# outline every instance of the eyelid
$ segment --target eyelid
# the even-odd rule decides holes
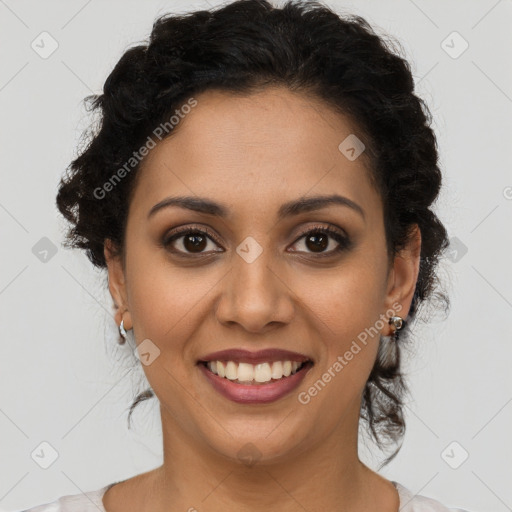
[[[318,224],[313,226],[309,226],[301,231],[300,231],[292,245],[294,245],[311,233],[321,233],[325,234],[336,242],[337,247],[326,252],[315,253],[306,251],[305,254],[312,257],[317,260],[324,258],[330,258],[338,256],[342,253],[353,248],[354,244],[352,239],[345,230],[329,223],[325,223],[328,225],[322,224]],[[305,251],[294,251],[297,255],[302,255]]]
[[[209,237],[218,245],[223,246],[218,238],[209,227],[202,225],[186,224],[188,225],[179,226],[173,229],[163,237],[163,241],[162,243],[164,246],[169,245],[172,239],[177,239],[186,234],[190,232],[194,232],[196,231],[200,233],[204,232]]]
[[[346,231],[329,223],[318,224],[304,228],[296,235],[294,241],[291,245],[294,245],[305,236],[312,232],[321,232],[325,233],[336,241],[339,247],[325,253],[318,253],[317,257],[323,257],[331,256],[352,245],[352,242]],[[221,247],[223,246],[217,237],[209,227],[202,225],[186,224],[188,225],[179,226],[171,230],[170,234],[165,234],[160,245],[165,249],[174,241],[191,232],[196,232],[203,233],[217,245]],[[199,257],[202,255],[211,255],[213,252],[198,253],[194,254],[180,251],[171,251],[176,254],[183,256]],[[303,251],[291,251],[300,253]],[[213,251],[217,253],[222,251]]]
[[[296,241],[306,235],[312,231],[328,231],[332,234],[336,234],[345,237],[347,240],[349,237],[345,230],[341,229],[336,226],[329,223],[325,223],[323,224],[318,224],[311,226],[309,226],[300,231],[296,236]]]

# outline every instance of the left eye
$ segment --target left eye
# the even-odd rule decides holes
[[[185,255],[190,254],[201,255],[207,247],[209,241],[216,245],[220,245],[217,241],[215,235],[208,230],[188,227],[187,228],[175,231],[170,236],[166,236],[161,244],[170,251],[179,255]],[[313,253],[318,253],[322,256],[334,254],[342,251],[350,246],[350,240],[345,235],[332,228],[323,226],[311,229],[301,234],[299,238],[295,241],[294,246],[300,240],[305,239],[304,243],[309,250]],[[335,240],[338,245],[333,249],[326,251],[325,250],[329,245],[329,238]],[[176,249],[173,244],[180,240],[181,248]],[[213,250],[208,252],[222,252]],[[294,251],[292,252],[307,252],[307,251]]]
[[[329,227],[317,227],[310,230],[300,236],[295,243],[304,238],[305,239],[304,244],[314,253],[320,253],[319,256],[328,256],[342,251],[350,247],[350,241],[347,236],[346,236],[334,229]],[[334,239],[337,243],[337,247],[328,251],[324,251],[329,245],[329,238]]]

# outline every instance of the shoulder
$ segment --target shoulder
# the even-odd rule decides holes
[[[397,482],[393,481],[393,483],[397,489],[400,497],[400,512],[471,512],[466,510],[458,508],[451,508],[432,498],[420,495],[416,495],[404,486]]]
[[[52,502],[38,505],[21,512],[105,512],[103,505],[102,498],[108,488],[115,484],[110,484],[108,485],[96,490],[83,493],[62,496],[58,499]]]

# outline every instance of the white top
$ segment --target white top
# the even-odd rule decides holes
[[[103,496],[109,488],[120,482],[115,482],[97,490],[79,494],[62,496],[56,501],[31,508],[21,512],[106,512],[102,500]],[[398,491],[400,499],[399,512],[469,512],[459,508],[449,508],[434,499],[419,495],[415,495],[409,490],[397,482],[392,481]]]

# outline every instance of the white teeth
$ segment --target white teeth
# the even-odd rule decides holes
[[[254,380],[257,382],[266,382],[270,381],[272,377],[271,374],[271,368],[269,364],[270,363],[260,363],[255,366],[254,376]]]
[[[229,379],[230,380],[235,380],[238,378],[237,375],[237,367],[236,363],[232,361],[228,361],[226,365],[225,372],[225,377]]]
[[[281,362],[277,361],[273,363],[272,368],[272,378],[274,379],[278,379],[282,377],[283,375],[283,366]]]
[[[254,378],[254,369],[253,365],[246,363],[239,363],[238,368],[238,374],[237,378],[241,381],[252,381]]]
[[[245,362],[237,363],[233,361],[211,361],[207,362],[207,367],[214,373],[227,379],[241,383],[262,383],[287,377],[294,373],[302,366],[301,362],[287,360],[285,361],[266,362],[253,365]]]

